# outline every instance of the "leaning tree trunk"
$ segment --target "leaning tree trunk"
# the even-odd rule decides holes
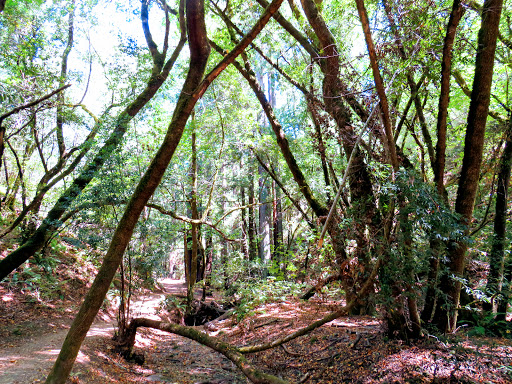
[[[47,384],[64,384],[70,372],[82,343],[102,303],[123,256],[139,217],[147,202],[159,184],[179,142],[188,119],[198,98],[193,96],[195,90],[201,82],[209,54],[209,48],[204,20],[204,3],[200,0],[187,1],[186,9],[190,54],[190,67],[171,122],[163,143],[139,183],[127,206],[114,234],[105,258],[96,278],[83,303],[68,333],[56,362],[46,381]]]
[[[460,214],[462,223],[468,227],[471,222],[479,179],[483,152],[485,130],[489,107],[495,52],[503,0],[486,0],[483,6],[481,27],[478,36],[478,47],[475,65],[475,72],[466,132],[463,163],[460,177],[455,206],[456,213]],[[465,257],[467,249],[467,241],[453,240],[449,246],[448,262],[447,264],[448,270],[441,279],[440,288],[445,295],[440,295],[434,321],[440,330],[450,332],[455,329],[457,320],[457,310],[459,305],[462,279],[465,266]],[[454,280],[452,276],[459,278]],[[467,228],[465,234],[469,233]]]

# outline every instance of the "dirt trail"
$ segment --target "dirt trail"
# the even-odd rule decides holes
[[[0,349],[0,384],[22,384],[43,382],[42,378],[50,369],[59,352],[68,330],[68,329],[61,328],[52,332],[35,336],[25,340],[19,345],[9,344],[6,349]],[[112,325],[104,322],[97,322],[91,328],[87,337],[103,335],[112,335],[114,329]],[[80,353],[77,359],[77,364],[82,364],[87,363],[87,359],[83,353]]]
[[[16,384],[39,383],[44,381],[45,374],[50,370],[59,352],[68,330],[69,324],[55,325],[50,323],[48,329],[25,338],[18,339],[14,342],[0,345],[0,384]],[[156,310],[166,294],[183,293],[185,286],[182,281],[167,279],[159,281],[166,291],[162,293],[154,293],[143,297],[135,298],[132,304],[132,316],[142,316],[157,319]],[[96,337],[112,337],[114,330],[114,321],[107,322],[97,319],[91,328],[84,343],[85,346]],[[89,359],[86,355],[80,352],[75,364],[75,368],[88,363]]]

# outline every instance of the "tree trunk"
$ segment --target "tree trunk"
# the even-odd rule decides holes
[[[446,146],[447,124],[449,101],[450,83],[453,49],[453,45],[457,28],[465,10],[460,0],[454,0],[444,40],[441,76],[441,86],[438,110],[437,127],[437,135],[436,154],[434,166],[434,180],[438,193],[447,204],[447,198],[444,183],[444,177],[446,158]],[[429,269],[425,299],[425,304],[421,315],[423,322],[429,322],[434,314],[437,292],[436,294],[437,279],[439,264],[439,256],[444,246],[439,240],[433,239],[430,244],[432,252],[429,262]]]
[[[247,213],[248,209],[246,208],[247,204],[246,194],[246,190],[245,186],[240,186],[240,197],[242,209],[241,208],[242,223],[241,221],[242,239],[242,243],[241,243],[243,255],[246,260],[250,260],[249,249],[248,228]]]
[[[486,288],[487,294],[492,297],[491,303],[483,302],[483,309],[489,312],[493,310],[493,304],[494,300],[501,291],[502,287],[504,269],[506,240],[506,231],[508,192],[510,181],[512,162],[512,120],[509,120],[507,124],[505,144],[501,158],[500,163],[497,184],[496,203],[494,223],[494,231],[492,241],[492,247],[489,256],[489,266],[490,266]],[[500,300],[504,300],[509,299],[501,297]]]
[[[198,274],[198,253],[199,245],[198,247],[199,237],[198,230],[199,224],[193,223],[191,225],[191,243],[190,266],[187,282],[187,314],[191,310],[191,306],[194,298],[194,288]],[[193,220],[199,220],[199,215],[197,207],[197,174],[198,170],[197,163],[196,137],[195,126],[195,117],[192,113],[192,143],[191,178],[191,189],[190,203],[191,215]]]
[[[493,73],[495,51],[503,0],[486,0],[483,6],[481,27],[478,36],[478,48],[476,56],[474,80],[468,117],[465,141],[464,156],[455,206],[456,213],[460,214],[464,225],[468,228],[471,222],[479,179],[482,159],[486,121],[488,114]],[[457,320],[457,310],[459,305],[461,286],[460,280],[453,280],[452,275],[459,279],[463,278],[467,245],[465,241],[455,240],[449,245],[448,264],[448,272],[441,279],[440,288],[445,295],[439,298],[435,322],[440,330],[450,332],[455,329]],[[467,228],[466,234],[470,233]]]
[[[465,12],[465,8],[462,4],[461,0],[454,0],[448,24],[446,29],[446,33],[444,41],[442,63],[440,96],[439,100],[437,124],[437,135],[436,154],[434,170],[434,179],[439,195],[445,196],[444,181],[444,177],[446,157],[446,139],[447,129],[448,109],[450,97],[450,84],[453,49],[456,31],[460,21]]]
[[[211,278],[213,263],[213,259],[214,249],[212,232],[211,228],[206,231],[206,237],[205,244],[206,246],[204,250],[204,275],[203,279],[204,283],[203,288],[203,302],[206,298],[206,296],[210,294],[211,284]]]
[[[282,268],[285,268],[283,228],[283,223],[281,201],[281,192],[274,180],[272,184],[273,186],[273,240],[274,238],[273,245],[274,245],[273,252],[273,259],[278,266],[282,266]]]
[[[315,135],[317,150],[320,156],[321,163],[326,187],[332,186],[331,185],[328,166],[326,155],[326,149],[325,144],[323,138],[322,127],[328,124],[328,122],[324,122],[318,110],[318,107],[314,101],[309,98],[306,98],[307,106],[312,119],[315,130]],[[329,203],[331,202],[332,197],[327,187],[327,193],[326,195]]]
[[[359,255],[364,255],[366,246],[368,242],[364,228],[372,220],[375,210],[375,199],[373,195],[373,188],[370,174],[363,155],[356,145],[357,137],[350,120],[351,116],[350,110],[346,107],[340,95],[347,93],[344,85],[341,80],[339,57],[336,42],[333,36],[313,0],[302,0],[302,7],[310,24],[318,38],[322,52],[322,57],[319,61],[321,69],[324,75],[322,88],[326,110],[332,117],[336,123],[339,137],[347,159],[352,155],[352,161],[349,167],[350,192],[352,207],[356,214],[354,220],[358,227],[354,233]],[[339,218],[336,212],[328,228],[336,255],[338,265],[341,269],[346,259],[345,249],[344,245],[345,241],[339,229]],[[368,266],[362,259],[358,269],[361,273],[354,271],[343,274],[351,277],[343,283],[347,296],[347,301],[351,301],[359,281],[363,277]],[[392,160],[394,165],[394,143],[392,148],[388,148]],[[354,105],[354,100],[350,99],[348,103]],[[352,107],[360,112],[360,108]],[[390,141],[388,137],[387,143],[388,147]],[[364,307],[365,303],[359,303]]]
[[[387,139],[387,144],[390,160],[394,170],[397,171],[399,166],[394,140],[392,132],[391,121],[388,102],[383,81],[381,76],[374,45],[371,33],[366,9],[364,5],[364,0],[356,0],[356,4],[363,30],[370,59],[373,76],[377,92],[379,97],[383,123]]]
[[[270,221],[271,207],[269,203],[267,202],[269,198],[269,191],[266,173],[261,166],[258,167],[259,181],[259,192],[258,196],[259,204],[259,217],[258,236],[259,240],[258,255],[262,263],[266,265],[270,262],[271,257],[270,240]]]
[[[255,214],[255,205],[254,178],[254,166],[253,161],[250,160],[249,164],[248,187],[248,201],[249,205],[248,212],[248,230],[249,252],[249,260],[254,261],[257,256],[257,239],[256,235]]]

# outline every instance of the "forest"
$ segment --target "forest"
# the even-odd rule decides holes
[[[505,0],[174,0],[0,0],[0,336],[0,383],[94,383],[176,382],[185,383],[512,383],[512,247],[510,181],[512,162],[512,129],[509,74],[512,63],[512,6]],[[174,377],[193,363],[212,372],[230,364],[223,377]],[[50,333],[59,333],[43,365],[20,346],[40,343],[50,349]],[[109,336],[89,341],[102,316],[115,325]],[[21,374],[24,364],[40,367],[36,377]],[[223,360],[207,363],[211,355]]]

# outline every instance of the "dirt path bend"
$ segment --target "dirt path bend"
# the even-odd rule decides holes
[[[0,342],[0,384],[23,384],[43,382],[46,375],[51,368],[59,352],[68,331],[71,319],[62,319],[58,322],[51,322],[45,323],[44,318],[34,318],[17,325],[14,323],[17,317],[13,317],[9,330],[9,337],[4,338],[4,342]],[[159,282],[165,288],[165,292],[152,294],[134,299],[132,305],[132,316],[140,316],[158,319],[157,310],[160,303],[164,298],[166,293],[182,293],[184,285],[182,281],[166,279]],[[93,343],[99,338],[112,338],[114,331],[115,321],[106,322],[97,318],[87,335],[83,347]],[[80,352],[75,365],[74,371],[83,371],[85,366],[89,363],[90,359],[86,354]],[[7,326],[7,324],[0,324],[0,327]]]

